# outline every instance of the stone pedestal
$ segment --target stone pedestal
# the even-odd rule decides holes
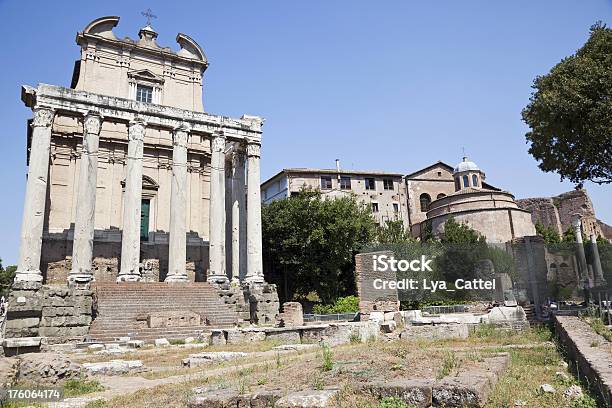
[[[21,231],[19,257],[15,281],[25,281],[42,282],[43,278],[40,269],[42,238],[45,212],[49,167],[51,131],[54,115],[54,110],[37,106],[34,110],[34,117],[32,123],[32,135],[29,160],[28,173]]]
[[[210,197],[209,234],[209,272],[207,280],[212,283],[222,283],[228,280],[225,269],[225,170],[225,162],[224,153],[226,142],[225,134],[221,131],[214,134],[211,143]]]
[[[247,237],[247,265],[246,282],[264,283],[263,271],[262,248],[261,211],[260,182],[260,145],[257,143],[249,143],[247,146]]]
[[[88,114],[85,118],[83,126],[83,133],[82,150],[78,183],[78,199],[74,232],[72,267],[68,277],[68,284],[82,284],[93,280],[92,266],[95,220],[95,211],[97,179],[99,137],[101,122],[100,116],[96,114]]]
[[[251,319],[251,323],[263,325],[273,325],[276,323],[279,313],[279,300],[276,285],[265,283],[254,283],[252,282],[245,285],[245,290],[248,294],[250,306]]]
[[[140,233],[142,189],[142,166],[144,143],[145,123],[140,120],[130,122],[128,133],[129,141],[125,185],[122,226],[123,225],[122,237],[121,266],[117,281],[140,281]]]
[[[169,251],[168,273],[165,281],[170,282],[185,282],[188,280],[186,268],[186,231],[187,173],[187,157],[188,127],[184,125],[175,130],[173,144],[172,180],[171,189],[170,216]]]

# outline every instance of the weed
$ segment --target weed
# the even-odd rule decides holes
[[[398,398],[394,397],[386,397],[381,400],[380,403],[377,408],[415,408],[413,407],[415,406],[406,404],[405,402]]]
[[[101,391],[105,388],[96,380],[89,380],[82,378],[78,378],[76,379],[71,379],[66,381],[64,387],[64,392],[66,397],[73,397],[91,393]]]
[[[436,378],[440,379],[447,376],[451,373],[453,369],[457,368],[459,365],[459,361],[455,355],[453,351],[446,351],[443,362],[441,367]]]
[[[322,355],[323,361],[322,370],[325,371],[331,371],[333,368],[333,354],[329,346],[323,346]]]
[[[349,337],[349,342],[352,344],[360,343],[361,341],[361,339],[358,332],[351,332],[350,336]]]

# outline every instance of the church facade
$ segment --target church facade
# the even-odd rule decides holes
[[[155,31],[149,24],[140,30],[138,39],[118,39],[113,32],[120,18],[111,16],[92,20],[76,38],[81,54],[75,64],[71,87],[43,85],[22,87],[22,100],[34,113],[28,125],[28,176],[16,281],[81,284],[91,281],[198,281],[223,282],[229,279],[262,282],[259,160],[263,120],[255,115],[233,118],[205,113],[202,100],[203,75],[209,64],[201,47],[186,34],[177,34],[178,51],[157,44]]]

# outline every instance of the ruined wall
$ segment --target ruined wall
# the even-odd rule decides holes
[[[612,239],[612,228],[601,221],[597,220],[593,205],[585,189],[579,189],[567,192],[554,197],[530,198],[516,200],[520,208],[530,211],[534,223],[539,222],[546,226],[552,227],[553,229],[561,234],[571,227],[571,219],[574,214],[581,214],[582,220],[584,238],[586,239],[593,234],[604,237],[608,239]]]
[[[394,254],[390,251],[381,251],[379,252],[363,253],[355,255],[355,269],[356,283],[359,300],[359,310],[362,320],[367,320],[370,313],[374,311],[391,312],[399,311],[400,304],[397,289],[376,289],[373,285],[374,280],[378,278],[389,281],[397,280],[396,273],[390,270],[385,272],[378,271],[374,271],[373,260],[373,255],[384,255],[391,256]]]

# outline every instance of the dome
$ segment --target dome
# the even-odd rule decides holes
[[[454,172],[455,173],[463,172],[468,171],[480,171],[479,167],[473,162],[469,161],[467,157],[463,157],[463,160],[455,167]]]

